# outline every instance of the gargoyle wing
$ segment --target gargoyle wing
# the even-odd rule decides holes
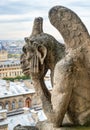
[[[73,48],[73,49],[78,47],[80,45],[84,43],[85,43],[86,40],[89,36],[89,34],[85,26],[79,17],[71,10],[65,7],[61,6],[56,6],[52,8],[51,8],[49,12],[49,18],[51,23],[61,34],[64,39],[67,50],[69,48]]]

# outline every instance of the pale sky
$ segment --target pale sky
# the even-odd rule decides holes
[[[90,0],[1,0],[0,3],[0,40],[15,40],[24,39],[24,37],[29,36],[31,33],[33,22],[34,18],[39,16],[43,17],[44,21],[44,32],[45,32],[54,36],[56,39],[61,40],[62,39],[60,35],[56,29],[51,25],[49,21],[48,14],[49,11],[53,6],[60,5],[67,7],[74,11],[81,19],[86,26],[90,34]]]

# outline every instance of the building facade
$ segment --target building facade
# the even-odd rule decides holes
[[[11,111],[16,110],[21,108],[26,107],[30,108],[32,105],[32,98],[33,94],[23,94],[21,95],[8,97],[6,98],[0,98],[0,110],[4,109],[8,109],[6,110]]]
[[[11,82],[4,80],[1,79],[0,82],[0,110],[7,109],[7,111],[12,111],[20,109],[25,107],[30,108],[36,105],[41,105],[41,101],[39,95],[36,94],[38,93],[36,93],[33,85],[31,81],[30,80],[26,82],[21,82],[15,81],[17,82]]]
[[[15,77],[23,75],[22,72],[20,64],[20,60],[8,60],[8,53],[4,46],[3,47],[2,42],[0,42],[0,79],[5,78]]]
[[[0,130],[8,130],[8,124],[2,124],[4,125],[0,125]]]
[[[9,60],[1,62],[0,63],[0,78],[3,79],[1,78],[6,78],[7,77],[8,78],[13,77],[22,76],[23,74],[22,75],[22,70],[20,65],[20,61],[19,60],[11,61],[13,60]]]
[[[8,58],[8,53],[4,46],[3,47],[2,42],[0,42],[0,61],[6,61]]]
[[[7,110],[0,110],[0,130],[8,130],[8,126],[7,117]]]
[[[5,50],[1,50],[0,53],[0,61],[4,61],[7,60],[8,54],[9,53]]]

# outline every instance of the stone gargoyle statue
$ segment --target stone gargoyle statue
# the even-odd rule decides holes
[[[25,38],[26,43],[23,48],[23,53],[21,57],[21,66],[24,74],[26,75],[30,75],[32,78],[37,94],[40,95],[42,102],[43,109],[47,117],[48,121],[52,123],[54,128],[55,127],[61,127],[65,115],[67,115],[70,121],[75,125],[86,125],[90,124],[90,36],[85,26],[81,20],[74,12],[67,8],[62,6],[56,6],[52,8],[51,8],[49,12],[49,18],[52,25],[59,31],[62,36],[64,40],[65,44],[62,44],[58,42],[55,38],[50,35],[43,32],[43,18],[39,17],[35,19],[33,28],[32,32],[30,36]],[[44,79],[45,75],[48,70],[49,68],[51,71],[51,77],[52,87],[53,85],[52,93],[50,93],[45,84]]]

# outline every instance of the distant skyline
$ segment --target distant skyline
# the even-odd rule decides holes
[[[81,19],[87,28],[90,34],[90,0],[65,0],[44,0],[46,1],[38,0],[31,0],[33,1],[27,0],[3,0],[1,1],[0,2],[0,40],[15,40],[24,39],[24,37],[29,36],[31,32],[34,18],[39,16],[43,17],[44,21],[44,32],[48,33],[52,35],[58,40],[62,40],[62,38],[57,30],[51,25],[49,21],[48,14],[49,11],[53,6],[60,5],[67,7],[74,11]]]

